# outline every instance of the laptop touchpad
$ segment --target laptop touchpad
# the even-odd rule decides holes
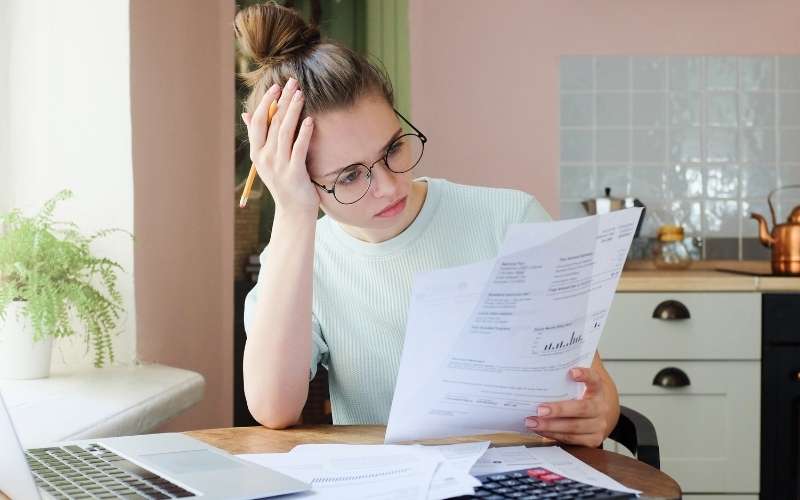
[[[240,468],[245,465],[216,453],[205,450],[193,450],[195,451],[172,452],[168,453],[146,454],[140,455],[140,457],[155,467],[177,474],[223,470]]]

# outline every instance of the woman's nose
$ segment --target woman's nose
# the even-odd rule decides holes
[[[396,191],[397,184],[396,183],[397,180],[394,174],[388,169],[383,161],[380,161],[373,166],[371,175],[373,176],[371,187],[372,195],[377,198],[393,196]]]

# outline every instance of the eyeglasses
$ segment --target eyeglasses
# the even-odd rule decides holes
[[[329,194],[333,195],[336,200],[342,204],[352,204],[357,202],[365,196],[371,185],[373,175],[371,170],[382,161],[389,171],[396,173],[408,172],[418,164],[422,156],[427,137],[423,134],[401,114],[395,108],[394,112],[416,132],[404,134],[395,139],[387,149],[383,157],[372,163],[369,167],[361,163],[351,164],[339,171],[334,184],[329,188],[312,180],[312,183]]]

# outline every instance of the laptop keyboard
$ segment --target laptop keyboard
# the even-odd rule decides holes
[[[31,449],[26,451],[26,457],[38,486],[55,498],[64,499],[87,499],[91,498],[110,499],[120,498],[131,499],[159,499],[192,497],[194,494],[139,466],[97,444],[80,446],[74,445],[68,446]]]

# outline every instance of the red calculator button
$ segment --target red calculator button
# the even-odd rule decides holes
[[[527,472],[528,476],[534,478],[539,478],[542,476],[551,474],[551,472],[545,469],[539,468],[528,469]]]
[[[539,478],[540,480],[549,482],[552,481],[556,481],[564,479],[563,477],[557,474],[552,473],[548,473],[548,474],[540,476]]]

